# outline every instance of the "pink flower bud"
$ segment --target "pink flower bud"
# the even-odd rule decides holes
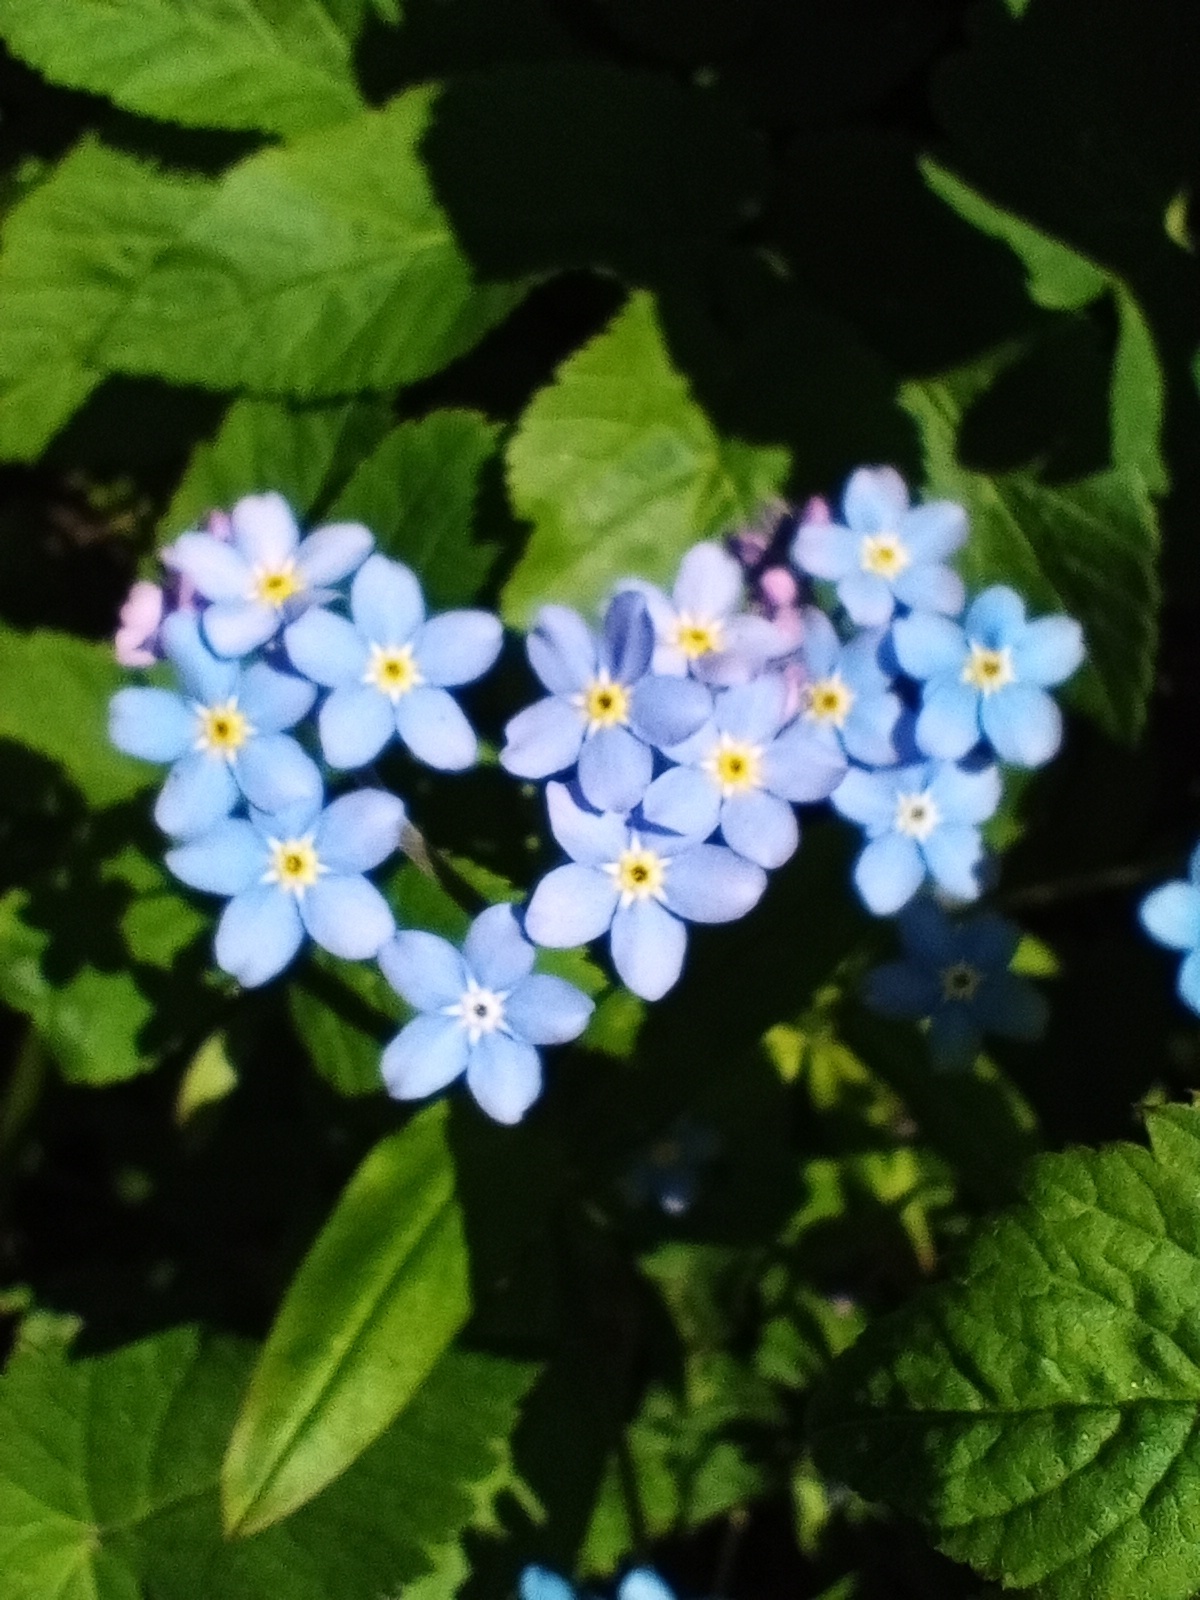
[[[156,646],[156,638],[164,613],[164,592],[158,585],[140,579],[133,584],[119,614],[119,626],[114,637],[114,651],[119,664],[129,667],[143,667],[151,665],[160,658]]]

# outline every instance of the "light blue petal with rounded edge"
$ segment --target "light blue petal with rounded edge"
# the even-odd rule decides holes
[[[682,851],[670,859],[664,887],[665,902],[670,911],[686,920],[707,923],[723,923],[739,919],[756,905],[766,887],[766,876],[761,867],[720,846],[701,844]]]
[[[909,769],[883,774],[869,772],[861,768],[851,768],[830,796],[831,804],[840,814],[864,827],[872,834],[890,830],[895,815],[898,786]]]
[[[1154,890],[1142,901],[1139,912],[1141,923],[1151,938],[1169,948],[1180,950],[1191,950],[1200,946],[1200,887],[1177,879]]]
[[[1005,970],[1015,954],[1021,936],[1020,929],[1005,918],[987,912],[965,919],[957,927],[961,958],[982,970]]]
[[[196,734],[196,715],[178,694],[155,687],[132,687],[118,690],[109,703],[109,739],[117,749],[144,760],[160,763],[176,761],[191,747]]]
[[[814,607],[807,607],[804,612],[804,626],[801,649],[810,677],[822,678],[830,675],[839,665],[843,648],[831,620],[825,613]]]
[[[968,522],[964,508],[954,502],[939,500],[912,507],[904,515],[899,530],[911,553],[914,563],[925,564],[942,562],[965,543],[968,533]]]
[[[303,941],[303,925],[294,897],[280,892],[274,885],[256,885],[235,896],[224,909],[216,930],[214,952],[217,964],[247,988],[260,986],[279,974],[295,956]]]
[[[240,753],[233,767],[233,776],[252,806],[263,812],[276,813],[304,803],[320,806],[324,791],[323,780],[316,764],[293,738],[283,734],[267,734],[250,740]]]
[[[635,590],[621,590],[610,600],[606,609],[600,635],[599,656],[601,664],[615,680],[629,685],[635,682],[648,671],[655,646],[654,626],[644,598]]]
[[[897,920],[897,928],[901,941],[913,964],[929,967],[941,967],[952,963],[963,957],[961,933],[961,926],[952,922],[932,898],[922,897],[906,907]]]
[[[532,971],[536,951],[523,934],[512,906],[508,904],[493,905],[477,916],[471,925],[463,945],[463,958],[470,972],[481,986],[496,991],[509,990]]]
[[[799,825],[789,804],[762,790],[726,799],[721,807],[720,826],[726,844],[740,856],[766,869],[773,870],[783,865],[795,853],[800,841]]]
[[[675,607],[682,613],[704,619],[724,618],[738,609],[742,602],[744,591],[744,580],[741,564],[720,544],[714,541],[703,541],[690,549],[681,560],[672,593]]]
[[[519,1578],[519,1600],[576,1600],[576,1594],[572,1585],[555,1573],[541,1566],[531,1565],[524,1568]]]
[[[479,610],[460,610],[445,613],[430,620],[419,630],[413,641],[414,657],[426,682],[437,687],[451,687],[471,683],[484,675],[498,659],[503,639],[503,632],[499,619],[490,613]]]
[[[634,994],[648,1001],[657,1001],[674,986],[681,974],[687,946],[687,927],[655,900],[641,900],[617,910],[612,923],[610,951],[614,967],[622,981]]]
[[[896,658],[905,674],[919,681],[944,674],[958,674],[968,654],[966,636],[961,626],[950,618],[927,612],[918,612],[896,620],[892,630],[892,642]]]
[[[291,661],[298,671],[315,683],[332,688],[361,684],[370,657],[368,649],[361,635],[350,621],[322,608],[312,607],[284,630],[284,646]]]
[[[461,954],[447,940],[423,930],[401,930],[380,949],[378,956],[379,966],[393,989],[418,1011],[437,1012],[458,1002],[466,989],[469,975]]]
[[[175,837],[190,838],[208,831],[229,814],[238,798],[238,786],[227,762],[200,752],[189,752],[172,768],[157,798],[154,809],[155,821],[164,832]]]
[[[602,811],[627,812],[641,800],[653,776],[653,758],[650,748],[625,727],[600,728],[584,740],[578,759],[578,781],[585,799]]]
[[[428,766],[441,771],[462,771],[474,765],[478,748],[475,734],[467,718],[451,695],[442,688],[421,686],[404,695],[395,708],[395,723],[400,736],[415,757]]]
[[[1017,975],[1001,971],[990,974],[980,986],[974,999],[975,1014],[984,1031],[1023,1041],[1037,1040],[1044,1033],[1049,1017],[1049,1005],[1044,995],[1027,980]]]
[[[840,733],[847,754],[853,759],[872,765],[889,765],[898,759],[896,732],[903,710],[902,704],[896,695],[886,692],[857,695]]]
[[[267,868],[267,849],[263,839],[252,824],[244,819],[229,819],[219,823],[210,831],[196,839],[168,851],[165,857],[166,866],[181,881],[198,890],[224,896],[235,896],[259,881]]]
[[[992,763],[976,768],[960,766],[952,763],[941,763],[931,769],[927,785],[943,822],[978,825],[990,819],[999,804],[1002,793],[1002,784],[998,768]]]
[[[1062,742],[1062,716],[1056,703],[1043,689],[1031,684],[1013,683],[981,699],[980,720],[984,733],[999,756],[1014,765],[1029,768],[1041,767],[1054,756]]]
[[[967,638],[989,648],[1002,648],[1016,642],[1025,629],[1025,605],[1016,592],[1004,585],[995,585],[984,591],[972,601],[963,620]]]
[[[326,525],[313,531],[300,545],[295,558],[310,590],[339,583],[360,567],[374,548],[374,537],[363,524],[350,522]]]
[[[335,955],[347,960],[367,960],[375,956],[396,931],[394,917],[384,897],[374,885],[360,875],[331,874],[320,878],[304,895],[300,902],[301,917],[309,933],[316,943]]]
[[[830,797],[847,774],[847,761],[837,740],[823,737],[812,724],[797,721],[788,727],[764,750],[762,764],[763,785],[768,791],[794,803],[812,803]]]
[[[641,803],[641,814],[648,823],[689,837],[697,841],[707,839],[718,826],[721,808],[721,796],[717,785],[697,768],[680,766],[664,772],[652,782]]]
[[[170,549],[170,567],[187,578],[205,599],[216,602],[232,602],[245,599],[250,591],[253,579],[250,567],[242,555],[229,544],[206,534],[187,532],[175,540]]]
[[[374,553],[358,569],[351,587],[350,604],[354,623],[365,639],[383,646],[400,646],[407,642],[425,618],[425,608],[420,586],[415,576],[407,566]]]
[[[531,667],[545,687],[557,695],[573,695],[597,674],[598,664],[596,644],[592,633],[583,618],[574,609],[548,604],[540,609],[526,640],[526,648]]]
[[[807,524],[799,528],[792,546],[792,558],[798,567],[816,577],[831,580],[842,580],[857,567],[860,537],[845,527],[835,524]]]
[[[929,611],[953,617],[960,613],[965,603],[966,593],[962,578],[952,569],[941,564],[912,565],[898,576],[894,584],[894,592],[898,600],[916,611]]]
[[[505,1019],[512,1032],[535,1046],[568,1043],[582,1033],[594,1009],[593,1001],[572,983],[552,975],[532,974],[518,982],[505,1003]]]
[[[636,1568],[626,1575],[618,1589],[617,1600],[676,1600],[673,1592],[654,1572],[646,1568]]]
[[[550,783],[545,792],[551,832],[557,841],[572,859],[590,866],[598,866],[615,861],[628,844],[629,831],[623,815],[613,813],[599,813],[581,805],[568,786],[560,783]]]
[[[931,877],[946,892],[959,900],[970,901],[978,897],[984,887],[982,873],[986,857],[978,829],[969,825],[952,823],[939,826],[921,846]]]
[[[632,689],[630,716],[632,728],[646,743],[659,749],[673,748],[693,736],[708,720],[712,710],[712,694],[704,685],[691,679],[653,674],[642,677]]]
[[[536,779],[547,777],[570,768],[576,763],[584,736],[584,722],[578,713],[560,697],[550,696],[534,703],[515,715],[507,724],[505,730],[506,743],[499,755],[500,765],[515,776]]]
[[[1200,1013],[1200,951],[1191,951],[1181,964],[1177,980],[1177,992],[1184,1003],[1195,1012]]]
[[[1073,618],[1055,615],[1035,620],[1029,623],[1013,644],[1013,664],[1018,681],[1027,681],[1044,688],[1055,686],[1069,678],[1084,661],[1085,651],[1082,628]]]
[[[251,566],[277,567],[293,557],[299,542],[299,531],[293,513],[282,495],[274,491],[245,497],[235,504],[230,514],[234,546]]]
[[[175,612],[164,620],[161,631],[164,652],[175,668],[183,691],[189,699],[205,705],[226,701],[233,695],[238,684],[239,670],[237,662],[215,656],[205,644],[201,633],[199,616],[195,613]]]
[[[967,755],[980,742],[981,732],[979,722],[980,696],[978,691],[950,676],[933,679],[927,686],[922,706],[916,722],[915,737],[918,745],[925,754],[937,759],[955,761]]]
[[[854,867],[854,881],[865,904],[875,915],[889,916],[900,910],[912,897],[925,879],[926,867],[920,849],[911,838],[888,832],[870,840],[861,853]]]
[[[551,870],[535,887],[525,914],[525,932],[534,943],[549,948],[567,948],[588,943],[599,936],[609,927],[618,903],[618,893],[611,879],[593,868],[572,863]]]
[[[779,673],[768,672],[748,684],[724,689],[716,698],[714,717],[718,729],[732,737],[760,744],[766,744],[775,737],[785,722],[789,688]]]
[[[315,828],[314,845],[320,861],[336,873],[359,873],[376,867],[391,855],[398,846],[406,817],[405,805],[396,795],[381,789],[361,789],[336,798],[323,812]]]
[[[340,769],[354,769],[370,764],[395,734],[395,716],[390,700],[376,689],[363,685],[335,688],[320,709],[318,724],[322,750],[329,766]]]
[[[860,467],[850,477],[843,491],[842,510],[845,520],[856,532],[867,533],[898,530],[909,509],[910,497],[904,480],[894,468],[884,467]]]
[[[202,630],[209,645],[219,656],[242,657],[268,641],[278,630],[283,619],[281,612],[256,600],[216,601],[202,613]]]
[[[941,986],[927,969],[910,961],[898,961],[884,964],[869,971],[863,981],[862,996],[865,1004],[885,1017],[896,1019],[920,1019],[930,1016],[941,1002]]]
[[[238,693],[238,705],[259,734],[278,733],[290,728],[310,711],[316,699],[317,687],[306,678],[289,671],[280,671],[262,662],[254,662],[242,673]]]
[[[843,578],[837,585],[838,597],[853,622],[864,627],[878,627],[884,625],[891,619],[894,609],[894,598],[892,589],[884,579],[875,573],[856,571]]]
[[[402,1100],[423,1098],[441,1091],[465,1071],[469,1050],[466,1032],[454,1020],[439,1016],[423,1014],[410,1021],[384,1051],[381,1062],[381,1074],[390,1096]]]
[[[505,1125],[513,1125],[520,1121],[541,1092],[542,1082],[541,1062],[537,1050],[531,1045],[498,1032],[483,1035],[469,1051],[466,1069],[467,1086],[482,1110],[495,1121]]]

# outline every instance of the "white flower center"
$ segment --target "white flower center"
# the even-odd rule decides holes
[[[629,722],[630,694],[624,685],[614,680],[605,672],[601,672],[573,697],[571,702],[586,724],[588,733],[595,733],[598,729],[625,725]]]
[[[373,643],[370,647],[370,659],[361,681],[377,689],[395,703],[425,681],[410,644],[398,647],[384,647]]]
[[[289,560],[278,566],[257,566],[252,571],[252,582],[246,598],[276,609],[282,609],[286,602],[305,588],[305,581],[294,560]]]
[[[469,1042],[474,1046],[483,1035],[505,1029],[505,1003],[510,991],[495,991],[484,988],[472,978],[457,1001],[443,1008],[443,1014],[456,1020],[468,1035]]]
[[[209,706],[196,705],[197,727],[193,748],[215,759],[233,763],[237,753],[256,730],[238,707],[236,697],[232,697],[226,702]]]
[[[702,770],[718,786],[724,798],[761,788],[763,750],[761,746],[722,733],[702,764]]]
[[[973,640],[969,644],[969,656],[962,668],[961,681],[987,696],[1017,680],[1010,647],[988,648]]]
[[[897,793],[894,823],[895,831],[919,842],[925,842],[941,822],[940,811],[927,790],[917,793]]]
[[[886,531],[864,537],[861,542],[859,557],[861,570],[879,576],[890,582],[899,576],[912,562],[912,553],[896,533]]]
[[[268,867],[261,880],[265,884],[276,884],[283,892],[293,894],[300,900],[307,890],[315,885],[321,875],[329,871],[328,867],[319,860],[313,841],[314,836],[310,833],[305,836],[283,840],[268,838],[270,855]]]
[[[620,904],[623,909],[636,901],[655,899],[660,901],[665,898],[665,884],[669,862],[657,852],[642,846],[635,836],[615,862],[604,864],[603,869],[612,879],[620,894]]]
[[[825,678],[818,679],[805,686],[803,693],[803,714],[806,720],[829,725],[840,730],[844,725],[855,702],[855,693],[844,681],[837,672]]]

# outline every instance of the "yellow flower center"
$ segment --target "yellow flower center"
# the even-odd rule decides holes
[[[294,561],[289,560],[279,567],[261,567],[254,569],[252,586],[248,598],[280,610],[287,601],[304,589],[305,582]]]
[[[743,741],[739,741],[723,733],[703,763],[703,769],[726,797],[759,788],[762,780],[762,747]]]
[[[194,748],[216,759],[233,760],[237,752],[255,731],[244,714],[238,708],[235,697],[222,704],[197,708],[198,725]]]
[[[984,973],[964,962],[957,962],[941,970],[940,976],[944,1000],[965,1002],[973,999],[983,981]]]
[[[414,656],[412,646],[384,647],[372,643],[370,659],[362,680],[363,683],[374,687],[395,702],[425,681]]]
[[[313,841],[313,836],[309,834],[302,837],[283,840],[268,839],[270,857],[268,867],[261,882],[276,884],[286,893],[294,894],[298,898],[315,885],[321,875],[329,870],[319,859]]]
[[[917,793],[899,793],[897,797],[894,825],[896,831],[919,842],[927,840],[941,821],[940,814],[928,791]]]
[[[986,697],[1016,680],[1010,647],[994,649],[983,646],[971,640],[969,656],[962,669],[961,682],[977,689]]]
[[[582,692],[574,697],[573,702],[586,723],[590,733],[602,728],[624,725],[629,722],[630,700],[629,692],[624,685],[611,679],[606,673],[601,673],[586,685]]]
[[[627,906],[633,902],[649,899],[663,899],[668,862],[654,850],[635,844],[623,851],[616,862],[606,864],[604,869],[612,878],[620,894],[622,907]]]
[[[723,624],[717,619],[706,620],[687,614],[680,614],[675,621],[670,632],[669,642],[690,661],[721,650],[724,646]]]
[[[911,564],[912,558],[907,546],[896,534],[889,531],[863,537],[860,547],[860,565],[862,570],[890,581],[895,579]]]
[[[816,680],[804,688],[804,715],[806,719],[842,729],[855,702],[855,693],[836,673],[826,678]]]

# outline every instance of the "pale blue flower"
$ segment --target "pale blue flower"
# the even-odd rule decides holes
[[[311,683],[260,661],[248,666],[214,656],[204,644],[196,616],[177,612],[162,624],[162,644],[179,677],[182,693],[148,685],[119,690],[110,703],[109,734],[115,747],[148,761],[173,763],[156,803],[155,818],[166,833],[185,838],[205,831],[230,812],[242,794],[259,810],[275,812],[299,803],[320,803],[323,783],[316,765],[294,740],[283,733],[308,713],[316,694]]]
[[[1177,979],[1177,991],[1181,1000],[1194,1012],[1200,1013],[1200,846],[1196,847],[1189,861],[1187,880],[1174,880],[1152,891],[1142,902],[1139,913],[1143,927],[1154,940],[1170,949],[1185,953]]]
[[[209,533],[184,533],[164,553],[164,559],[209,602],[201,615],[206,642],[219,656],[243,656],[272,639],[279,629],[308,605],[328,597],[328,586],[340,582],[358,568],[373,547],[373,537],[364,526],[352,522],[320,527],[302,541],[295,518],[283,497],[274,492],[241,499],[230,512],[231,536],[228,540]]]
[[[394,918],[379,890],[361,874],[383,862],[397,848],[406,813],[401,801],[385,791],[368,789],[342,796],[322,811],[320,801],[271,817],[255,811],[249,819],[226,819],[204,834],[167,852],[166,865],[179,879],[195,889],[230,899],[218,923],[215,941],[216,963],[247,987],[259,986],[282,971],[296,955],[306,934],[329,952],[352,961],[373,958],[395,930]]]
[[[586,1591],[578,1590],[559,1575],[542,1566],[528,1565],[521,1572],[518,1586],[519,1600],[586,1600]],[[616,1600],[675,1600],[674,1592],[649,1568],[637,1568],[628,1573],[616,1589]]]
[[[424,601],[416,576],[402,564],[374,554],[357,572],[349,595],[352,621],[320,608],[312,608],[285,630],[285,648],[300,672],[332,690],[319,712],[319,730],[325,759],[335,768],[357,768],[370,763],[397,734],[419,760],[439,770],[456,771],[470,767],[477,757],[477,739],[467,719],[447,689],[474,682],[493,666],[502,645],[502,628],[496,616],[480,610],[451,611],[427,620]]]
[[[680,977],[686,950],[688,922],[717,923],[740,919],[759,901],[767,883],[765,871],[726,848],[651,829],[635,830],[622,813],[599,813],[582,806],[561,783],[546,787],[551,830],[572,861],[551,871],[536,885],[525,916],[526,933],[538,944],[558,949],[584,944],[610,933],[610,954],[617,973],[632,992],[649,1001],[661,998]]]
[[[805,610],[801,652],[807,676],[801,691],[800,720],[836,749],[865,766],[891,765],[897,760],[896,732],[904,707],[895,692],[893,675],[884,667],[882,657],[887,634],[880,630],[860,632],[843,645],[828,617],[813,606]]]
[[[566,1043],[584,1031],[594,1003],[573,984],[554,976],[532,973],[536,950],[522,934],[511,906],[498,904],[482,913],[472,924],[461,951],[444,939],[424,931],[402,930],[380,950],[379,962],[390,983],[419,1013],[385,1049],[381,1070],[390,1094],[399,1099],[422,1098],[440,1091],[461,1075],[481,1108],[495,1120],[509,1125],[518,1122],[541,1092],[542,1072],[538,1046]]]
[[[921,750],[938,759],[959,759],[984,738],[1004,761],[1027,768],[1043,765],[1057,752],[1062,738],[1062,715],[1046,689],[1064,682],[1084,660],[1083,632],[1076,621],[1060,614],[1028,621],[1023,601],[1012,589],[999,585],[982,592],[970,605],[961,625],[947,618],[915,613],[895,623],[892,643],[902,670],[923,684],[922,707],[914,733]]]
[[[855,624],[877,628],[888,624],[897,606],[954,615],[962,609],[966,595],[960,578],[944,561],[966,541],[967,521],[963,508],[949,501],[933,501],[912,507],[904,480],[891,467],[861,468],[850,477],[842,496],[842,522],[802,524],[797,533],[791,554],[798,567],[814,576],[835,582],[840,601]]]

